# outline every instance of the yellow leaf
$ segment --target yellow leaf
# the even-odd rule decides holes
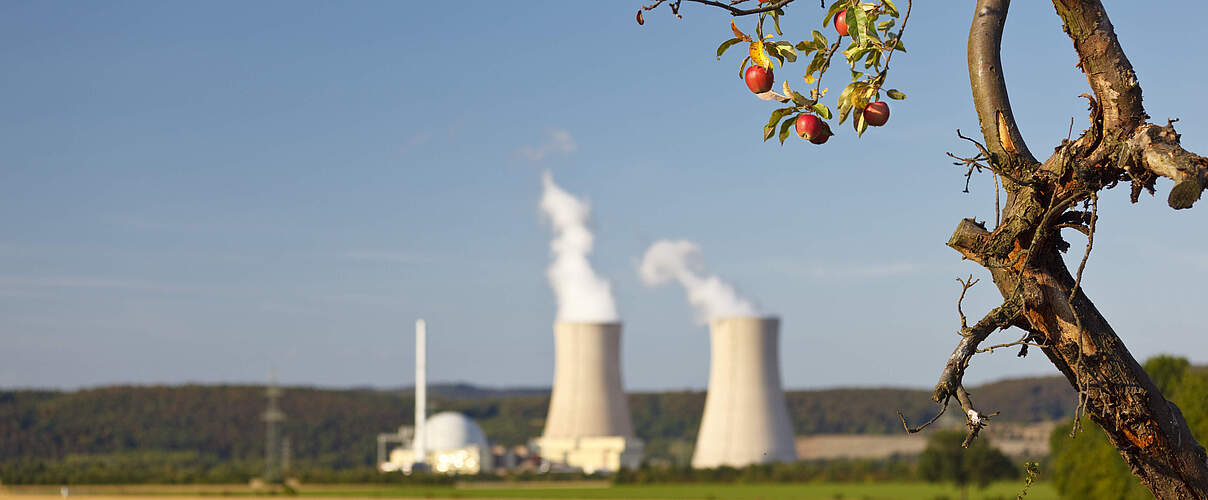
[[[749,52],[752,62],[764,68],[771,68],[771,61],[766,54],[763,47],[763,43],[759,41],[754,41],[750,43]]]
[[[813,84],[815,80],[811,73],[804,76],[805,83],[808,84]]]
[[[751,41],[751,38],[736,27],[736,26],[732,19],[731,23],[731,27],[732,31],[736,37],[744,41]]]

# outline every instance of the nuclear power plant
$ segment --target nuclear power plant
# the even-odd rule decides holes
[[[547,171],[543,176],[542,210],[553,231],[547,276],[558,305],[554,331],[554,375],[548,411],[542,435],[530,442],[541,470],[579,470],[591,474],[641,466],[645,444],[635,434],[622,381],[620,355],[622,326],[609,281],[596,273],[589,258],[595,239],[589,227],[590,205],[558,187]],[[659,240],[648,249],[638,270],[644,282],[652,286],[676,280],[683,287],[700,320],[708,319],[711,336],[711,365],[704,411],[691,464],[695,468],[738,467],[771,462],[789,462],[797,460],[795,441],[781,381],[779,357],[779,318],[761,315],[753,302],[739,295],[733,285],[705,272],[700,247],[691,241]],[[426,417],[426,323],[417,321],[415,426],[377,437],[380,470],[431,470],[450,473],[477,473],[490,468],[487,437],[472,420],[451,412]],[[386,458],[386,445],[392,441],[402,444]]]
[[[554,463],[582,469],[588,473],[638,467],[642,461],[643,444],[634,434],[620,371],[620,348],[621,324],[616,322],[602,323],[557,321],[555,325],[555,369],[551,400],[543,434],[534,443],[542,457]]]
[[[712,318],[709,323],[711,342],[711,363],[708,390],[698,438],[691,464],[695,468],[712,468],[722,466],[740,467],[756,463],[791,462],[797,459],[794,437],[781,382],[778,347],[779,319],[774,317],[751,317]]]

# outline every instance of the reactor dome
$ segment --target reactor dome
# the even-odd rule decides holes
[[[446,451],[463,449],[476,446],[481,450],[489,450],[487,439],[480,426],[466,416],[456,412],[441,412],[428,417],[425,422],[424,432],[426,448],[433,451]]]

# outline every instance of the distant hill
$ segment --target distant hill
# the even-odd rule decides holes
[[[0,391],[0,462],[22,459],[61,459],[70,455],[152,451],[188,451],[221,460],[253,460],[263,455],[263,427],[259,417],[264,408],[264,386],[181,385],[177,386],[112,386],[70,391],[26,390]],[[375,436],[412,423],[413,405],[411,389],[327,389],[288,386],[280,404],[287,417],[283,428],[297,460],[338,469],[365,466],[374,462]],[[926,390],[882,388],[848,388],[787,392],[787,400],[797,434],[869,433],[878,434],[902,432],[896,412],[900,410],[914,422],[930,418],[937,409]],[[429,387],[431,411],[457,410],[476,420],[494,443],[509,445],[524,443],[541,433],[548,404],[548,388],[489,389],[465,384],[440,384]],[[629,394],[629,399],[637,434],[647,441],[650,456],[681,455],[695,438],[706,394],[696,391]],[[1001,421],[1030,422],[1069,417],[1076,401],[1072,390],[1061,376],[1007,380],[970,388],[981,407],[1002,411]]]

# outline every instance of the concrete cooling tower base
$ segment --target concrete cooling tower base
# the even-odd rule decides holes
[[[692,460],[693,468],[712,468],[722,466],[741,467],[756,463],[791,462],[797,459],[793,432],[780,379],[778,347],[779,320],[775,318],[735,317],[711,319],[710,323],[711,339],[711,363],[709,385],[697,443]]]
[[[615,471],[622,467],[635,468],[641,464],[643,443],[634,436],[626,398],[622,388],[619,357],[621,325],[617,323],[590,323],[556,322],[555,327],[555,374],[549,411],[542,437],[533,441],[540,455],[553,463],[580,469],[589,473],[597,471]]]

